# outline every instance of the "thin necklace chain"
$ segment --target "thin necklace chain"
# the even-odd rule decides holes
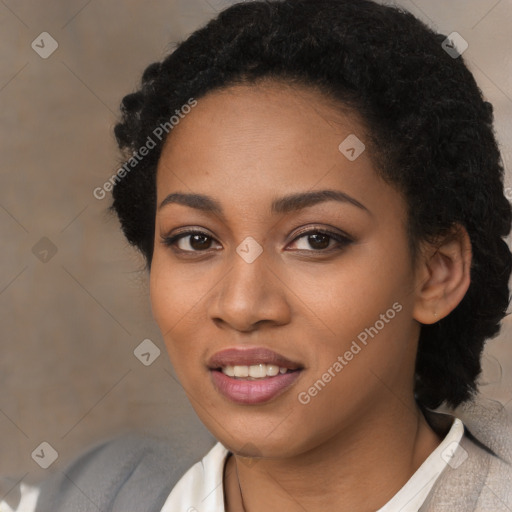
[[[245,504],[244,503],[243,495],[240,482],[238,471],[238,466],[236,458],[235,459],[235,464],[237,479],[239,487],[240,493],[240,497],[241,499],[243,512],[246,512]]]

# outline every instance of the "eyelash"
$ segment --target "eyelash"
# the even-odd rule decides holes
[[[292,241],[292,243],[300,239],[313,234],[320,234],[325,235],[337,242],[337,247],[325,249],[314,249],[308,250],[300,249],[297,251],[301,252],[328,253],[334,250],[340,250],[354,242],[353,240],[347,236],[342,235],[328,230],[315,228],[299,233]],[[165,246],[172,248],[176,252],[191,254],[208,253],[210,249],[202,250],[184,250],[177,248],[175,244],[181,239],[193,235],[201,235],[212,240],[216,241],[213,237],[202,231],[198,230],[190,230],[171,236],[161,236],[162,242]]]

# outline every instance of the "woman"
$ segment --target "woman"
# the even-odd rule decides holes
[[[503,239],[511,229],[511,208],[503,192],[503,169],[492,127],[492,106],[484,101],[453,40],[433,32],[409,13],[365,0],[285,0],[236,4],[189,37],[168,58],[145,69],[140,90],[125,97],[115,134],[127,160],[114,178],[113,205],[126,238],[145,255],[149,276],[152,309],[178,377],[200,419],[219,441],[202,461],[178,476],[170,453],[138,445],[138,455],[127,464],[121,448],[101,448],[74,465],[75,475],[85,471],[121,483],[96,494],[92,503],[102,510],[225,511],[370,511],[511,510],[512,498],[506,488],[511,466],[465,427],[460,418],[432,411],[442,405],[453,409],[475,397],[484,340],[496,335],[508,305],[512,255]],[[54,486],[52,505],[43,491],[39,509],[86,510],[88,505],[70,505],[69,491]],[[150,482],[154,491],[139,496],[134,480],[124,483],[137,467],[140,482]],[[119,460],[108,469],[99,460]]]

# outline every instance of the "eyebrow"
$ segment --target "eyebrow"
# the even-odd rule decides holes
[[[371,213],[365,206],[354,198],[343,192],[336,190],[321,190],[309,192],[293,194],[279,198],[273,201],[271,205],[271,213],[276,214],[283,214],[298,210],[324,202],[329,201],[335,201],[350,204],[369,213]],[[222,205],[210,196],[199,194],[171,193],[159,204],[158,211],[170,204],[179,204],[224,217]]]

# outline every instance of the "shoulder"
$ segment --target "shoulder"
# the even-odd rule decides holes
[[[180,444],[149,437],[134,435],[124,435],[97,444],[77,458],[63,470],[54,474],[41,485],[36,512],[87,512],[94,510],[113,512],[130,510],[159,511],[173,487],[182,475],[197,459]]]
[[[466,429],[465,433],[456,449],[454,454],[439,477],[424,505],[421,509],[422,512],[452,512],[456,511],[473,512],[509,512],[512,508],[512,490],[510,486],[512,479],[512,466],[509,461],[503,459],[498,456],[476,438]]]

